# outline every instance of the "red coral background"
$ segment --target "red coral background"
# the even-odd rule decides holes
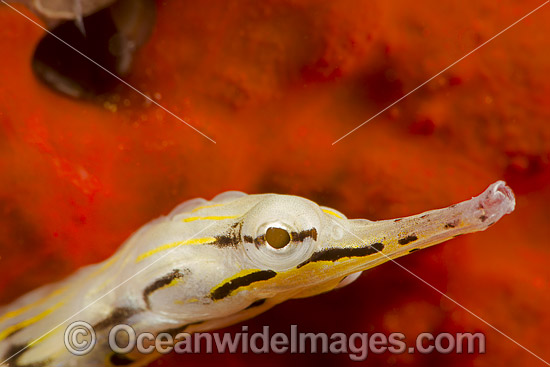
[[[0,302],[5,303],[38,286],[62,278],[82,266],[106,259],[136,228],[185,200],[199,196],[208,198],[229,189],[255,193],[273,192],[300,195],[338,209],[350,216],[374,220],[398,217],[449,205],[476,195],[497,179],[506,179],[517,195],[517,210],[483,233],[466,236],[398,260],[401,264],[549,362],[550,246],[550,61],[547,5],[338,143],[334,141],[541,4],[537,1],[436,1],[260,1],[158,2],[158,22],[150,41],[140,51],[127,81],[215,140],[214,144],[123,85],[102,105],[65,98],[42,86],[31,73],[30,59],[43,31],[5,6],[0,6],[0,247]],[[540,366],[545,364],[391,262],[371,270],[349,287],[313,298],[287,302],[247,323],[252,333],[269,324],[272,331],[288,331],[292,323],[310,332],[403,332],[411,339],[421,332],[484,332],[487,338],[487,354],[368,354],[367,365]],[[152,366],[201,365],[356,365],[345,355],[298,355],[205,354],[199,355],[167,355]]]

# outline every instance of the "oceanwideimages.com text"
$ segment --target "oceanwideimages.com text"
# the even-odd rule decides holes
[[[291,325],[289,332],[270,333],[270,326],[264,326],[261,332],[250,333],[247,325],[241,326],[241,331],[236,333],[200,332],[192,334],[184,332],[174,335],[167,333],[154,334],[146,332],[137,334],[131,326],[124,324],[113,326],[109,333],[109,347],[116,353],[125,354],[136,350],[144,354],[156,352],[163,354],[172,353],[184,354],[195,353],[252,353],[256,354],[271,353],[281,354],[286,353],[316,353],[347,354],[352,361],[364,361],[370,353],[376,354],[389,353],[395,354],[408,353],[418,353],[422,354],[437,353],[446,354],[453,353],[481,354],[485,353],[485,335],[481,333],[420,333],[410,342],[403,333],[395,332],[388,334],[378,332],[372,333],[316,333],[299,331],[297,325]],[[87,323],[80,321],[69,325],[65,332],[65,344],[70,352],[77,355],[88,354],[93,348],[96,340],[93,328]]]

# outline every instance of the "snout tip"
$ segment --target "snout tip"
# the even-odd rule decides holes
[[[508,214],[514,211],[515,207],[515,197],[510,187],[508,187],[504,181],[498,181],[493,184],[486,190],[487,194],[485,198],[482,200],[481,205],[485,210],[490,211],[500,212],[504,214]]]

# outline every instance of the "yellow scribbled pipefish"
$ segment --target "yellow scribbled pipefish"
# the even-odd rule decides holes
[[[61,282],[39,288],[0,310],[0,363],[11,367],[74,366],[143,366],[159,355],[143,355],[136,352],[116,354],[109,348],[108,333],[113,326],[124,323],[141,332],[177,334],[184,331],[190,333],[217,329],[251,318],[288,299],[313,296],[345,285],[356,279],[361,272],[390,260],[463,234],[483,230],[514,210],[515,202],[512,190],[499,180],[477,197],[448,207],[398,219],[375,221],[360,219],[347,219],[342,213],[297,196],[270,194],[249,195],[233,191],[218,195],[213,200],[193,199],[178,206],[168,215],[148,223],[131,236],[112,257],[101,263],[85,267]],[[64,344],[64,331],[69,323],[80,320],[89,323],[96,332],[95,348],[86,355],[76,356],[68,352]]]

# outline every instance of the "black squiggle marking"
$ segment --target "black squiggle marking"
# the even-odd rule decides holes
[[[126,356],[127,355],[117,353],[113,353],[109,358],[110,363],[115,366],[125,366],[130,365],[135,362],[135,361]]]
[[[454,228],[458,225],[459,221],[457,218],[456,220],[446,223],[444,226],[445,229]]]
[[[311,262],[324,261],[331,261],[333,262],[346,257],[362,257],[377,253],[384,249],[384,245],[381,243],[375,243],[366,247],[356,248],[331,248],[320,251],[315,253],[307,260],[299,264],[296,268],[299,268]]]
[[[268,280],[274,277],[277,273],[271,270],[261,270],[256,272],[242,276],[238,278],[231,280],[214,289],[211,293],[210,297],[214,300],[219,300],[224,298],[231,294],[235,290],[241,287],[247,286],[255,282]]]
[[[301,242],[305,240],[306,238],[310,237],[314,239],[315,240],[317,240],[317,230],[314,228],[310,228],[312,229],[302,231],[300,232],[293,232],[291,233],[291,237],[292,241],[297,241]]]
[[[125,307],[116,307],[111,313],[108,317],[101,321],[95,324],[93,327],[96,332],[106,328],[113,325],[122,323],[129,318],[138,313],[142,311],[140,309]]]
[[[233,224],[227,232],[222,235],[215,237],[216,241],[211,244],[221,247],[226,247],[228,246],[237,247],[241,241],[241,234],[243,222],[240,221]]]
[[[3,356],[1,360],[4,360],[13,356],[11,360],[7,362],[7,367],[47,367],[51,365],[52,359],[48,359],[41,361],[34,362],[29,364],[21,364],[17,362],[21,357],[28,349],[22,352],[19,352],[27,346],[26,344],[15,344],[10,347]]]
[[[143,294],[143,298],[148,308],[150,308],[150,304],[149,297],[152,293],[161,288],[171,283],[175,279],[180,279],[184,277],[184,274],[181,273],[179,269],[173,269],[172,272],[158,279],[144,289]]]
[[[266,302],[267,299],[263,298],[265,299],[261,299],[257,300],[251,304],[247,307],[244,309],[247,310],[253,308],[258,307],[262,305]]]
[[[403,238],[399,239],[398,242],[401,245],[405,245],[409,243],[417,240],[418,238],[417,236],[413,234]]]

